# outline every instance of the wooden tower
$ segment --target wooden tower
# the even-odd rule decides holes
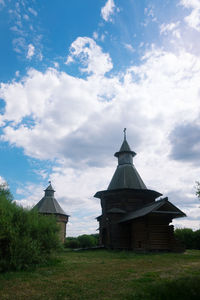
[[[48,183],[50,183],[48,187],[44,190],[45,194],[43,198],[34,206],[38,211],[40,213],[44,215],[54,215],[56,218],[56,220],[60,228],[59,234],[60,240],[64,243],[66,235],[66,225],[68,221],[69,215],[66,214],[61,207],[55,198],[54,195],[55,190],[52,187],[51,182]]]
[[[118,165],[107,190],[99,191],[93,196],[101,199],[102,215],[96,218],[99,223],[100,237],[101,244],[108,248],[115,249],[131,249],[135,251],[145,252],[152,251],[184,251],[175,238],[173,225],[169,225],[172,221],[172,219],[185,216],[185,214],[165,198],[156,199],[163,195],[158,192],[147,188],[136,169],[133,163],[133,158],[136,154],[130,147],[126,139],[126,134],[124,129],[124,140],[120,149],[115,155],[118,159]]]

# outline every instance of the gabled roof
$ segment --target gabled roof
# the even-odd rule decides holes
[[[142,217],[150,213],[167,214],[172,216],[172,218],[175,218],[187,216],[185,214],[170,202],[169,203],[168,198],[165,198],[149,204],[138,210],[129,213],[124,216],[123,217],[119,222],[120,223],[130,221],[137,218]],[[165,206],[165,210],[161,210],[161,208],[164,208]],[[166,209],[167,207],[167,211]]]

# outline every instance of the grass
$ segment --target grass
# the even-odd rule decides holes
[[[95,251],[86,251],[78,252],[66,251],[58,255],[56,259],[51,261],[48,266],[42,266],[34,270],[23,272],[8,272],[0,275],[0,300],[14,299],[18,300],[27,299],[56,300],[71,299],[69,300],[99,299],[146,300],[150,299],[161,300],[176,299],[187,300],[200,299],[200,251],[196,250],[191,250],[181,254],[145,254],[141,255],[128,252],[99,250]]]

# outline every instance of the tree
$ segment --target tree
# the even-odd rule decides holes
[[[16,205],[16,203],[12,201],[13,197],[8,188],[9,187],[1,186],[0,189],[0,271],[15,270],[20,270],[29,268],[38,264],[46,262],[50,258],[50,254],[61,247],[58,235],[58,228],[55,217],[42,216],[36,210],[30,210],[30,211]]]
[[[196,195],[199,199],[200,201],[200,182],[198,181],[196,181]]]
[[[91,234],[89,235],[85,234],[77,237],[67,237],[65,241],[65,245],[63,245],[67,248],[89,248],[94,247],[98,245],[99,235],[97,234]]]
[[[11,202],[13,200],[13,196],[10,191],[8,186],[7,183],[4,183],[0,184],[0,197],[6,199]]]

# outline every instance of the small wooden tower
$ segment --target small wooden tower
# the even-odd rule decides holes
[[[44,215],[54,215],[56,216],[56,220],[60,228],[59,236],[61,241],[64,243],[64,242],[66,235],[66,225],[68,221],[69,215],[66,214],[61,207],[55,198],[54,195],[55,190],[52,187],[51,182],[48,183],[50,183],[48,187],[44,190],[45,194],[43,198],[34,206],[38,211],[40,213]]]
[[[118,159],[118,166],[107,189],[96,193],[94,196],[101,199],[102,215],[96,218],[99,223],[100,237],[101,244],[108,248],[117,249],[131,249],[135,251],[140,251],[144,252],[151,251],[181,251],[183,250],[174,237],[174,229],[171,223],[172,219],[185,216],[185,214],[165,198],[156,201],[155,199],[163,195],[158,192],[147,188],[133,164],[133,158],[136,154],[130,147],[126,139],[126,132],[124,129],[124,140],[120,149],[115,155]]]

